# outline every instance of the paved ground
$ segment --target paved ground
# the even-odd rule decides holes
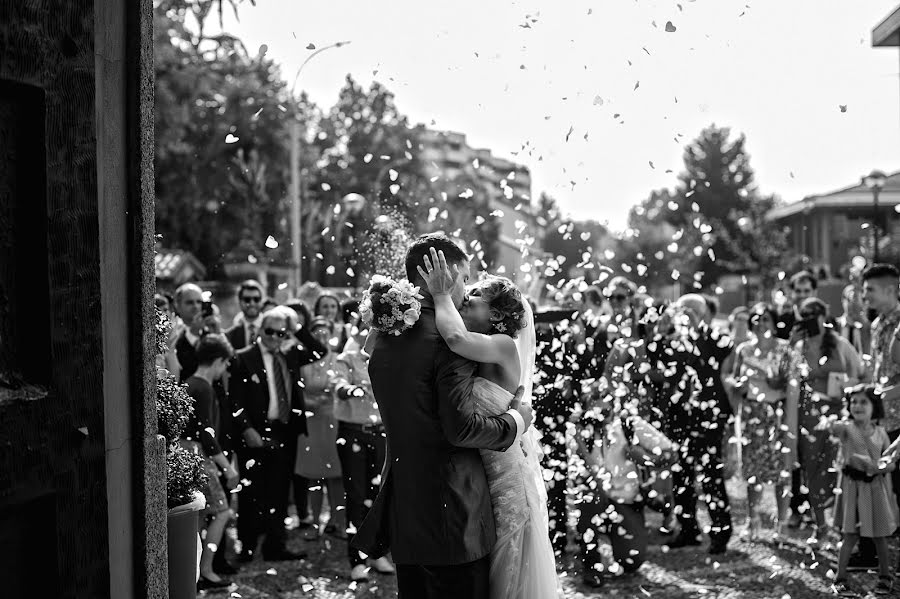
[[[684,599],[688,598],[811,599],[830,595],[828,573],[836,556],[836,543],[827,543],[815,549],[806,542],[808,531],[795,531],[782,541],[765,540],[751,542],[739,539],[732,542],[726,555],[714,559],[705,553],[705,547],[666,551],[662,544],[664,537],[654,536],[648,561],[635,575],[613,579],[602,589],[590,590],[581,585],[575,553],[568,553],[562,562],[560,575],[565,598],[607,597]],[[327,536],[318,540],[304,540],[301,531],[290,532],[290,548],[307,550],[309,558],[296,563],[253,563],[242,568],[229,592],[207,593],[207,597],[228,597],[250,599],[321,599],[392,598],[396,596],[395,577],[373,574],[370,583],[354,584],[349,579],[344,542]],[[741,487],[732,481],[728,488],[732,492],[736,523],[742,523],[746,509]],[[871,590],[876,582],[874,574],[856,574],[850,579],[859,591]],[[647,523],[655,528],[660,524],[660,516],[651,512]]]

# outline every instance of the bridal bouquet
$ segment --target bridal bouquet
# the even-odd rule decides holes
[[[424,298],[419,292],[419,287],[413,286],[406,278],[399,281],[380,275],[374,275],[371,280],[369,289],[364,293],[359,309],[362,321],[376,330],[389,334],[398,335],[415,325],[421,315],[421,305],[420,300]]]

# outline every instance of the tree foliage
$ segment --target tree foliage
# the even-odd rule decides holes
[[[629,216],[629,228],[620,245],[618,257],[620,265],[630,265],[647,286],[658,286],[677,280],[684,284],[706,289],[715,284],[722,275],[760,273],[767,275],[776,273],[783,262],[789,259],[785,232],[765,224],[765,214],[779,203],[776,197],[759,194],[742,134],[733,140],[729,128],[710,125],[684,149],[684,169],[675,188],[655,191],[641,204],[633,208]]]

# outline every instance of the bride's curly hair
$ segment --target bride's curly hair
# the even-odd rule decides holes
[[[488,305],[492,313],[492,328],[491,333],[505,334],[515,338],[526,325],[524,301],[527,301],[510,279],[493,275],[487,275],[480,284],[481,297]],[[499,320],[493,319],[495,314],[500,316]]]

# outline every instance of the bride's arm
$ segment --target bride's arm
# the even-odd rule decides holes
[[[514,340],[506,335],[486,335],[468,331],[459,312],[453,303],[451,291],[456,283],[458,272],[457,267],[448,267],[443,251],[439,253],[432,249],[432,260],[425,256],[425,268],[418,267],[418,271],[424,280],[434,300],[436,315],[436,325],[439,332],[451,350],[458,355],[477,362],[498,364],[507,363],[512,359],[517,359],[517,352]]]

